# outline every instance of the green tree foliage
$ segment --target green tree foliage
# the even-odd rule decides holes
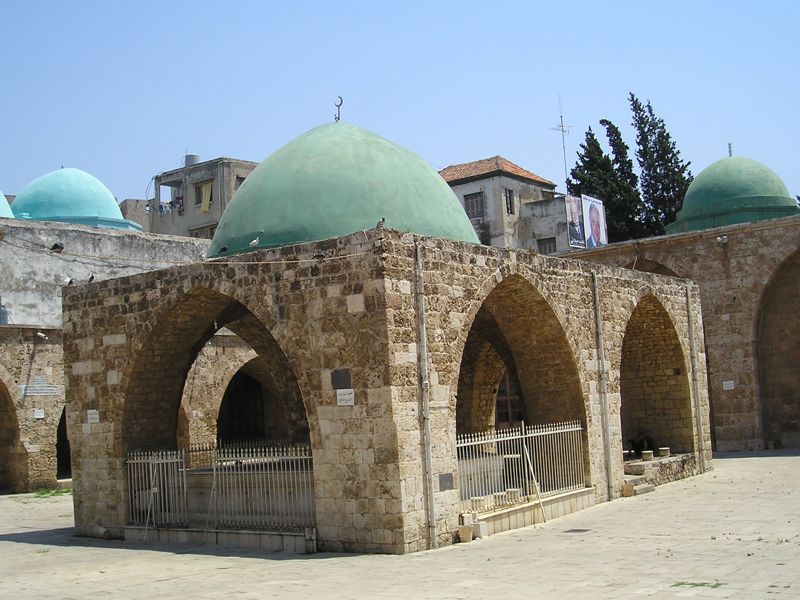
[[[664,233],[664,225],[674,221],[682,205],[683,198],[693,178],[689,166],[690,162],[684,162],[662,119],[656,116],[650,102],[644,104],[631,92],[629,98],[633,119],[633,126],[636,132],[637,149],[636,154],[640,169],[640,183],[643,207],[642,220],[647,235],[658,235]]]
[[[615,190],[615,184],[616,176],[611,158],[604,152],[596,136],[590,127],[586,133],[585,141],[581,144],[577,162],[571,171],[567,183],[568,194],[575,195],[585,194],[607,200]]]
[[[575,195],[586,194],[603,199],[605,208],[609,242],[615,242],[664,234],[664,225],[675,220],[692,177],[688,162],[684,162],[662,119],[656,116],[649,101],[644,105],[632,92],[629,97],[636,137],[636,155],[640,173],[638,177],[619,128],[607,118],[600,121],[605,130],[612,156],[605,153],[593,131],[589,129],[567,183],[568,193]]]
[[[610,121],[604,120],[600,122],[609,130],[616,131],[618,142],[612,144],[614,159],[605,153],[591,128],[587,131],[585,141],[581,145],[577,162],[570,174],[567,184],[568,192],[573,195],[585,194],[602,199],[604,203],[609,242],[622,241],[640,236],[642,228],[639,221],[641,201],[636,186],[636,176],[632,169],[632,164],[627,155],[627,147],[622,140],[618,129]],[[629,168],[629,174],[624,175],[624,167],[626,160]],[[617,167],[618,161],[623,165],[623,170]],[[634,178],[631,186],[630,176]]]
[[[600,124],[605,128],[607,137],[612,154],[612,161],[616,178],[616,184],[613,196],[609,196],[606,211],[609,234],[609,241],[620,241],[645,237],[647,233],[643,226],[642,202],[638,187],[638,178],[634,170],[633,163],[629,156],[629,148],[623,139],[619,128],[608,119],[601,119]],[[612,222],[614,233],[612,238]]]

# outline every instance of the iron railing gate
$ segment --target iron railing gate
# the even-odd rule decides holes
[[[134,452],[128,455],[129,522],[133,524],[157,527],[188,527],[188,511],[185,460],[184,451],[158,451],[156,452]]]

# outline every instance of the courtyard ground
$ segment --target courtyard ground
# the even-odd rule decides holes
[[[543,524],[451,547],[403,556],[326,554],[295,556],[181,546],[153,546],[73,537],[71,496],[39,498],[31,494],[0,497],[0,598],[81,598],[148,599],[209,598],[442,599],[583,598],[799,598],[800,588],[800,452],[715,455],[713,472],[659,487],[651,494],[621,499]]]

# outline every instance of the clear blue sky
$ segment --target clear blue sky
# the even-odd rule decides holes
[[[143,198],[151,176],[178,166],[186,150],[207,159],[222,155],[259,161],[307,129],[332,120],[336,95],[344,96],[343,119],[369,129],[416,152],[437,168],[499,154],[559,184],[564,180],[560,133],[551,129],[558,123],[560,93],[568,125],[567,155],[570,168],[588,126],[599,130],[598,119],[609,118],[621,127],[629,145],[634,144],[627,101],[628,91],[651,100],[695,174],[727,153],[727,142],[733,142],[734,153],[761,161],[780,174],[792,194],[800,194],[798,95],[800,3],[794,2],[502,2],[365,2],[167,1],[40,1],[2,3],[1,76],[0,190],[15,195],[31,180],[62,165],[83,168],[101,179],[118,198]]]

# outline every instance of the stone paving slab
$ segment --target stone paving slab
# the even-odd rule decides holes
[[[539,525],[456,546],[404,556],[325,554],[295,556],[187,546],[157,546],[73,537],[71,497],[36,498],[32,495],[0,496],[0,598],[170,598],[296,598],[323,597],[329,599],[593,598],[677,598],[718,599],[799,598],[800,590],[800,453],[758,453],[716,456],[713,471],[694,478],[658,487],[654,493],[607,503]]]

